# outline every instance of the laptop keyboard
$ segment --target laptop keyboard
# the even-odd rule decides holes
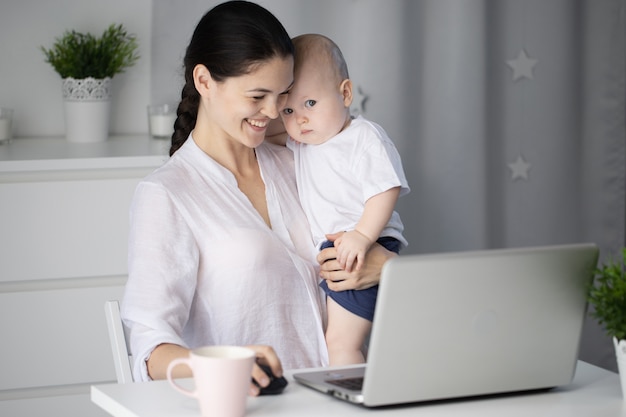
[[[363,381],[363,377],[354,377],[356,378],[333,379],[326,380],[326,382],[347,389],[358,391],[362,390]]]

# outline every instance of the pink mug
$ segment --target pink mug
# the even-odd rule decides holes
[[[188,358],[179,358],[172,361],[167,368],[167,377],[172,387],[184,394],[197,399],[203,417],[244,417],[246,410],[246,403],[251,381],[251,373],[256,354],[252,349],[236,346],[207,346],[192,350]],[[179,365],[186,365],[192,370],[195,387],[193,391],[188,390],[177,384],[172,376],[172,370]]]

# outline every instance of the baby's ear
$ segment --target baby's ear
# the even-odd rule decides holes
[[[352,83],[350,79],[344,79],[340,85],[340,90],[343,97],[344,105],[347,109],[351,106],[353,99],[353,87]]]

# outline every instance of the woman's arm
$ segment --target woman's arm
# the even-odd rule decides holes
[[[261,364],[268,365],[271,369],[273,374],[277,377],[283,376],[283,371],[281,363],[273,348],[265,345],[251,345],[246,347],[256,352],[256,363],[253,368],[251,377],[257,382],[259,386],[251,383],[249,393],[252,396],[258,396],[260,391],[259,387],[267,387],[271,382],[269,378],[257,364]],[[188,357],[190,350],[178,345],[165,343],[157,346],[153,351],[147,361],[147,367],[150,377],[154,380],[167,378],[166,371],[170,362],[177,358]],[[186,378],[192,376],[191,369],[187,366],[177,366],[172,371],[172,378]]]
[[[399,255],[386,249],[378,243],[374,243],[367,252],[365,258],[363,265],[359,271],[354,270],[349,272],[343,270],[336,259],[336,248],[332,247],[324,249],[318,254],[317,259],[321,266],[320,271],[321,277],[327,280],[328,287],[334,291],[340,291],[352,289],[359,290],[369,288],[379,283],[381,270],[384,262]],[[333,241],[339,237],[342,233],[337,233],[326,236],[328,240]]]
[[[157,346],[152,352],[147,361],[147,370],[151,379],[155,380],[162,379],[166,379],[166,371],[169,364],[172,360],[189,356],[189,349],[173,344],[165,343]],[[190,377],[191,373],[189,368],[185,366],[179,366],[173,369],[172,374],[174,378],[181,378]]]

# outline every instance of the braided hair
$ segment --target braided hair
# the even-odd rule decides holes
[[[184,143],[195,126],[200,100],[200,96],[194,85],[193,72],[195,67],[200,64],[206,66],[215,81],[220,82],[228,78],[248,74],[253,65],[276,57],[294,56],[294,48],[290,38],[282,24],[269,11],[254,3],[237,0],[220,4],[210,10],[202,17],[194,31],[183,61],[184,65],[185,84],[182,90],[180,102],[177,109],[177,118],[175,122],[169,155],[173,155]]]

